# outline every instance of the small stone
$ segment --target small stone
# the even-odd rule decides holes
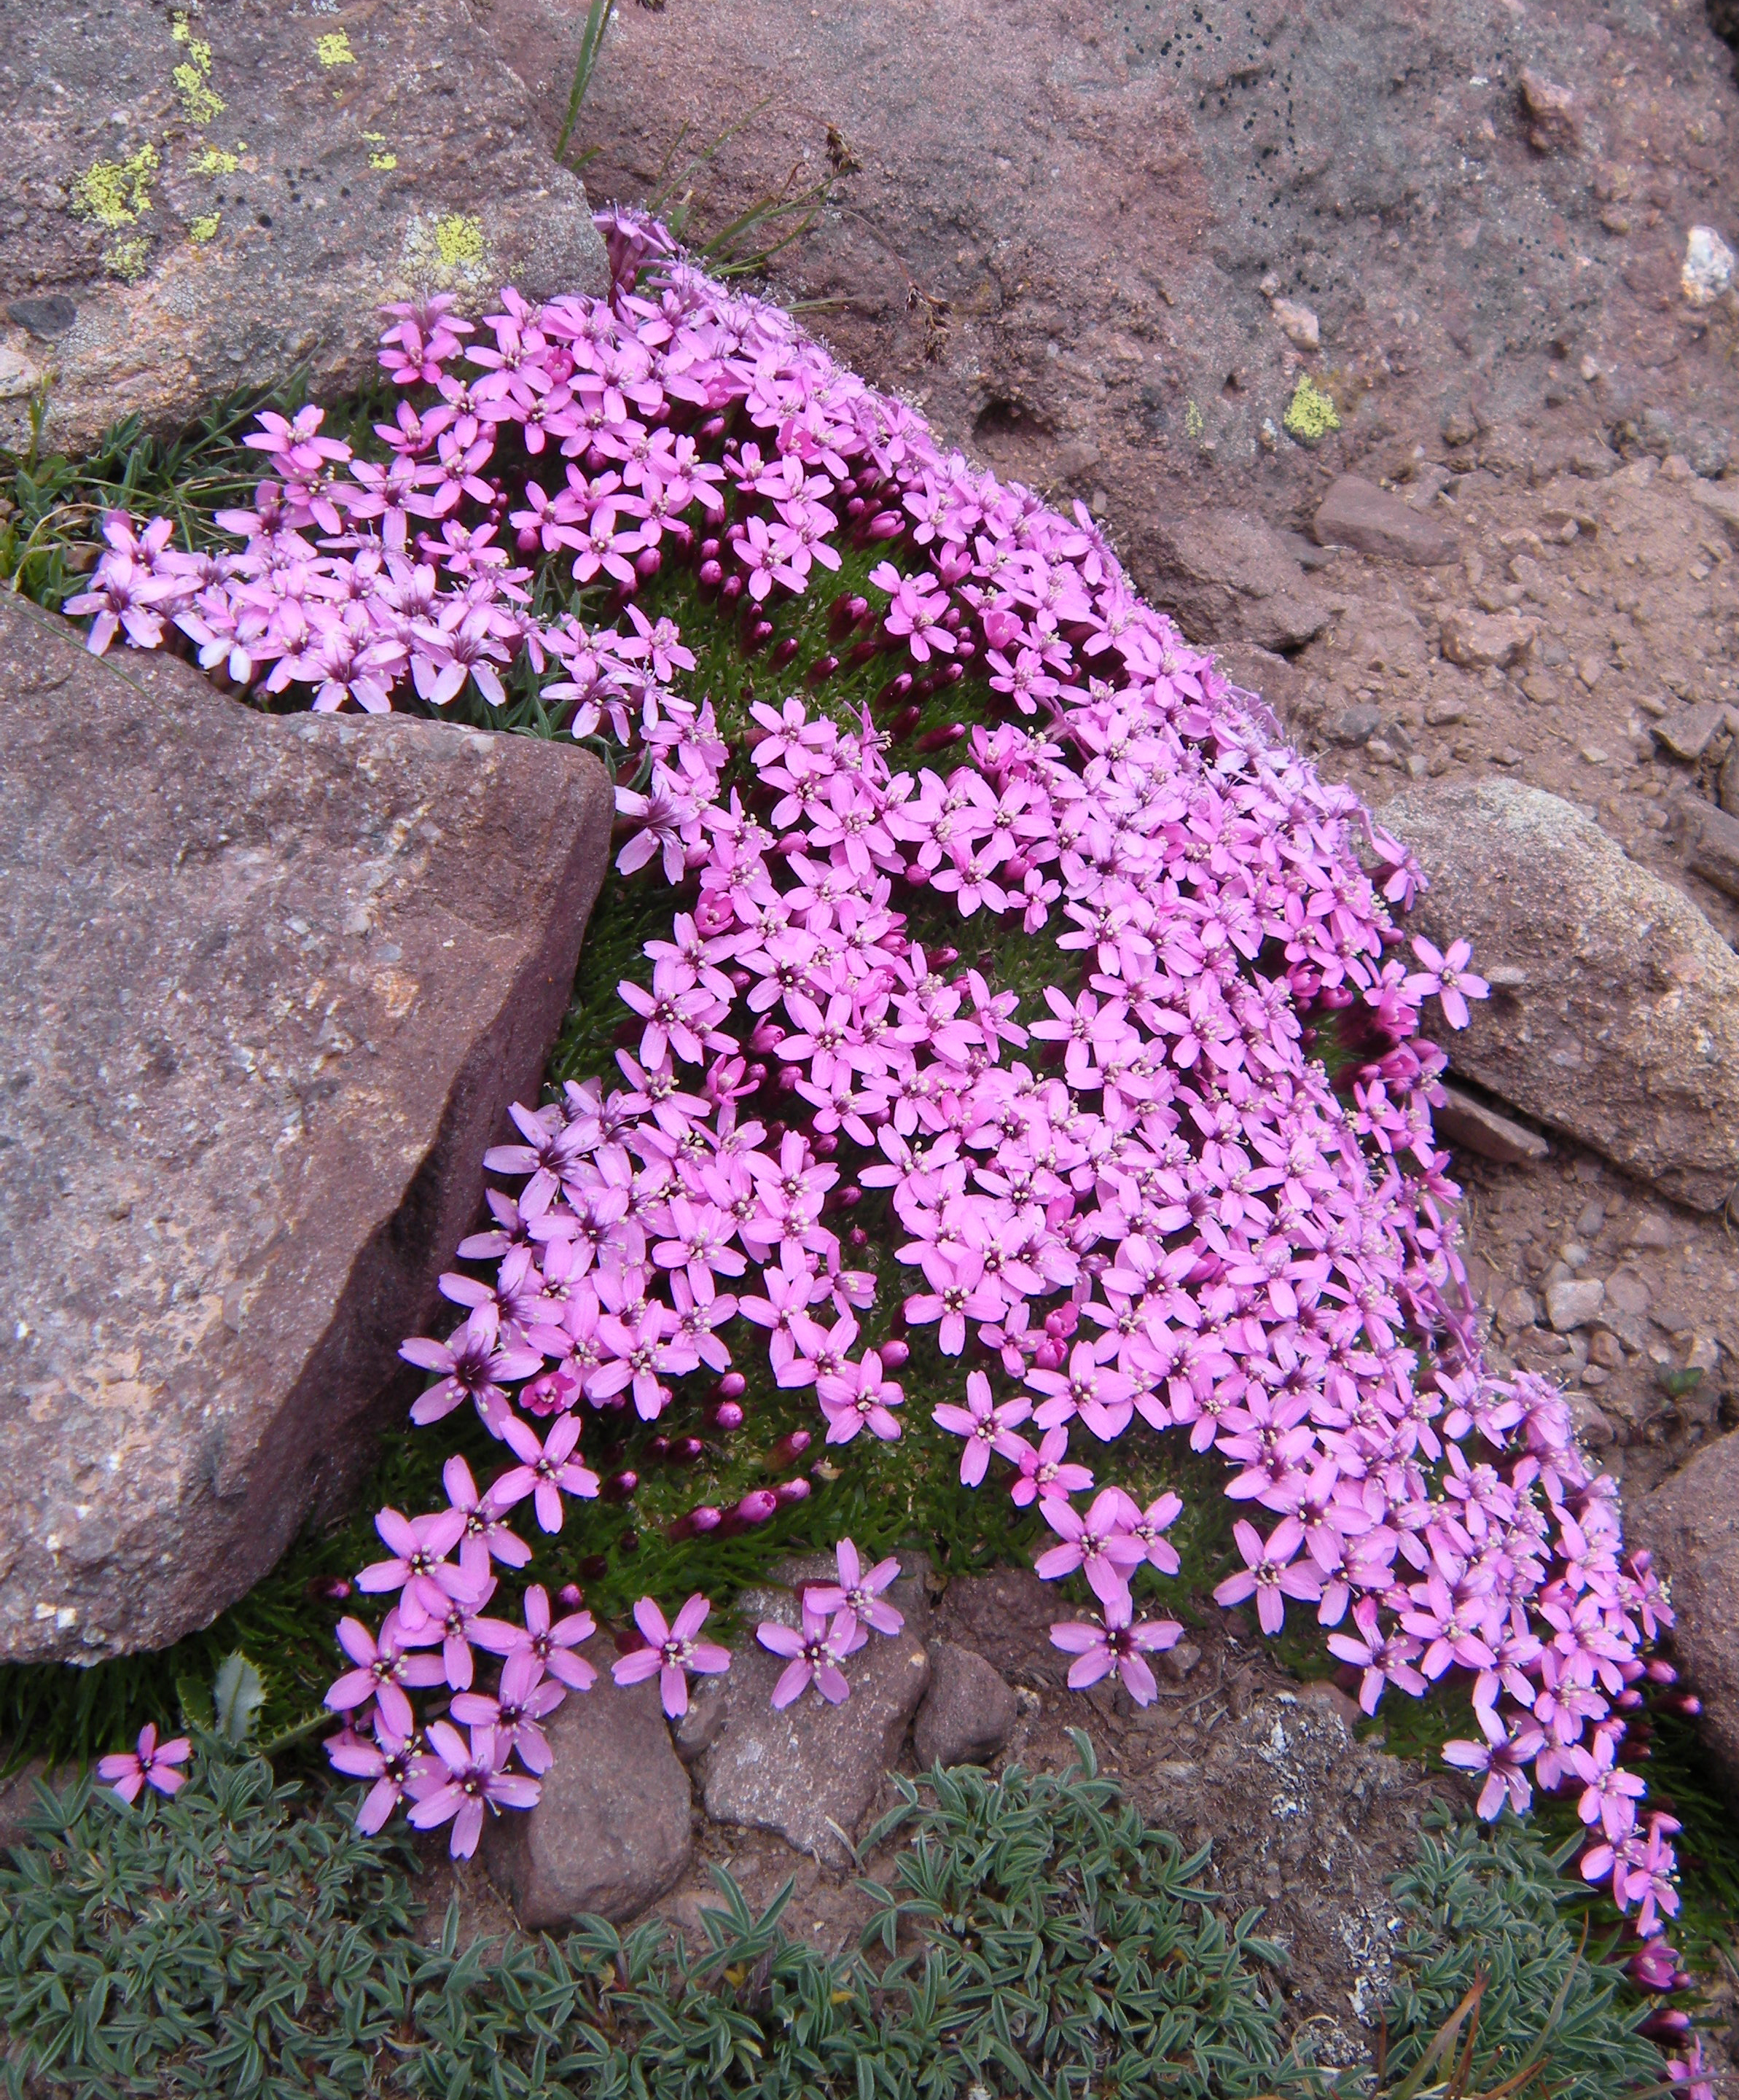
[[[600,1673],[590,1691],[571,1693],[545,1724],[554,1759],[536,1807],[489,1819],[483,1849],[489,1873],[527,1930],[559,1930],[589,1912],[620,1924],[637,1917],[680,1878],[693,1852],[689,1779],[673,1747],[655,1679],[624,1688],[610,1676],[607,1651],[600,1638],[590,1644],[588,1657]]]
[[[1672,825],[1684,863],[1694,873],[1728,895],[1739,899],[1739,820],[1698,796],[1686,795],[1675,804],[1672,812]]]
[[[1529,123],[1529,143],[1541,154],[1575,150],[1580,142],[1580,124],[1572,91],[1530,68],[1525,68],[1521,77],[1521,98]]]
[[[1604,1226],[1606,1214],[1604,1206],[1596,1201],[1586,1206],[1575,1221],[1575,1232],[1579,1241],[1592,1241],[1599,1237]]]
[[[1578,1242],[1573,1241],[1565,1243],[1560,1249],[1560,1256],[1565,1266],[1573,1272],[1578,1272],[1587,1264],[1590,1257],[1589,1250]]]
[[[1604,1296],[1604,1285],[1600,1279],[1574,1278],[1549,1284],[1546,1295],[1547,1317],[1553,1329],[1562,1335],[1587,1325],[1599,1314]]]
[[[1591,744],[1587,744],[1581,747],[1579,755],[1584,761],[1596,766],[1604,765],[1609,762],[1610,755],[1604,748]]]
[[[1614,1270],[1604,1281],[1605,1303],[1612,1311],[1633,1317],[1645,1317],[1650,1309],[1653,1295],[1647,1280],[1635,1268],[1622,1267]]]
[[[1649,734],[1657,743],[1673,757],[1692,763],[1700,758],[1724,722],[1725,709],[1706,704],[1650,725]]]
[[[1626,1508],[1626,1542],[1650,1549],[1660,1574],[1670,1580],[1675,1613],[1674,1646],[1680,1668],[1697,1689],[1703,1703],[1702,1733],[1731,1778],[1739,1778],[1739,1618],[1732,1607],[1739,1589],[1739,1434],[1729,1433],[1703,1448],[1653,1493]]]
[[[1271,301],[1271,310],[1273,318],[1288,339],[1298,348],[1313,351],[1319,348],[1321,338],[1318,316],[1310,307],[1278,296]]]
[[[1452,1145],[1502,1163],[1521,1164],[1539,1162],[1551,1155],[1546,1139],[1459,1088],[1445,1085],[1445,1102],[1433,1112],[1433,1130]]]
[[[15,323],[40,340],[52,340],[69,333],[77,318],[77,308],[71,298],[58,293],[40,297],[20,298],[8,304],[7,316]]]
[[[1504,1334],[1515,1334],[1534,1326],[1538,1319],[1540,1308],[1538,1302],[1533,1292],[1522,1286],[1513,1286],[1499,1300],[1496,1311],[1497,1324]]]
[[[1342,475],[1332,483],[1313,522],[1313,534],[1318,544],[1348,546],[1370,554],[1422,566],[1443,565],[1456,560],[1459,550],[1454,535],[1396,495],[1355,475]]]
[[[1677,1243],[1671,1220],[1659,1212],[1644,1211],[1638,1215],[1628,1235],[1629,1243],[1635,1247],[1665,1250],[1673,1247]]]
[[[1512,612],[1489,615],[1466,607],[1447,615],[1442,622],[1441,651],[1445,660],[1469,669],[1507,668],[1522,660],[1530,650],[1537,632],[1534,622]]]
[[[1005,1745],[1013,1728],[1019,1709],[1014,1692],[990,1662],[976,1652],[947,1642],[937,1642],[930,1648],[931,1680],[914,1724],[914,1747],[920,1768],[986,1763]]]
[[[1579,1375],[1581,1383],[1586,1387],[1596,1388],[1608,1383],[1610,1374],[1609,1370],[1595,1362],[1590,1362],[1583,1366]]]
[[[1603,1327],[1595,1333],[1590,1340],[1590,1357],[1596,1365],[1609,1370],[1621,1367],[1623,1361],[1623,1348],[1619,1337]]]
[[[1328,730],[1331,741],[1346,748],[1354,748],[1369,743],[1381,726],[1381,711],[1372,706],[1355,706],[1341,715]]]
[[[1600,682],[1604,674],[1605,667],[1601,660],[1589,655],[1579,660],[1575,666],[1577,677],[1587,690],[1592,691]]]
[[[1172,1648],[1163,1652],[1158,1659],[1158,1674],[1167,1681],[1176,1683],[1183,1683],[1201,1661],[1202,1651],[1198,1645],[1181,1639]]]
[[[1428,703],[1424,712],[1424,720],[1428,726],[1434,727],[1453,726],[1467,720],[1466,705],[1459,700],[1441,700]]]
[[[1706,1374],[1711,1374],[1719,1368],[1722,1347],[1717,1337],[1706,1334],[1695,1335],[1685,1357],[1685,1369],[1702,1370]]]
[[[1680,280],[1684,296],[1694,306],[1710,305],[1727,292],[1732,284],[1735,267],[1735,254],[1717,230],[1700,224],[1689,229]]]

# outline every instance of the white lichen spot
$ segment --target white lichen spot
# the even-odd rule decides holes
[[[1689,230],[1681,276],[1681,287],[1686,299],[1697,307],[1709,305],[1728,291],[1733,282],[1736,259],[1732,250],[1716,229],[1698,224]]]

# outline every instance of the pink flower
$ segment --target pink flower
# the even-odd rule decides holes
[[[389,1610],[377,1637],[353,1616],[341,1619],[336,1630],[339,1643],[355,1667],[337,1679],[325,1694],[325,1705],[349,1715],[374,1699],[382,1721],[394,1734],[408,1739],[414,1732],[416,1720],[404,1686],[424,1688],[445,1681],[443,1660],[431,1654],[409,1652],[399,1611]]]
[[[836,1374],[820,1378],[817,1383],[818,1400],[829,1425],[826,1440],[829,1445],[849,1442],[863,1427],[881,1440],[896,1440],[901,1435],[900,1425],[889,1410],[903,1403],[903,1394],[899,1383],[883,1377],[881,1357],[876,1351],[867,1351],[857,1362],[847,1361]]]
[[[657,1675],[664,1711],[671,1718],[679,1718],[689,1710],[688,1674],[717,1674],[730,1669],[730,1652],[717,1644],[697,1641],[695,1636],[711,1611],[710,1601],[698,1592],[688,1599],[669,1625],[654,1599],[643,1597],[633,1608],[635,1621],[648,1645],[619,1657],[612,1665],[612,1677],[619,1685],[629,1685]]]
[[[110,1785],[121,1801],[130,1806],[147,1785],[166,1796],[173,1796],[184,1783],[187,1775],[177,1769],[192,1755],[189,1740],[178,1737],[160,1744],[155,1723],[148,1723],[140,1731],[135,1750],[108,1755],[98,1761],[98,1777]]]
[[[471,1637],[477,1646],[507,1658],[524,1652],[569,1688],[585,1692],[597,1680],[597,1669],[585,1658],[572,1652],[591,1639],[597,1630],[590,1612],[580,1611],[553,1622],[548,1592],[541,1584],[528,1586],[523,1601],[523,1626],[489,1618],[475,1621]]]
[[[843,1608],[836,1612],[830,1624],[825,1614],[810,1601],[817,1592],[810,1592],[803,1599],[801,1632],[776,1622],[763,1622],[757,1628],[757,1639],[765,1648],[789,1659],[772,1692],[771,1705],[780,1710],[794,1701],[811,1683],[829,1703],[838,1705],[850,1696],[850,1684],[838,1665],[844,1657],[864,1645],[867,1637],[852,1613]]]
[[[409,1789],[418,1762],[411,1754],[408,1736],[399,1735],[377,1714],[373,1739],[355,1736],[348,1727],[325,1742],[328,1756],[334,1767],[349,1776],[369,1779],[374,1782],[357,1812],[355,1827],[360,1834],[371,1834],[382,1828]]]
[[[1445,1762],[1468,1771],[1485,1773],[1485,1783],[1478,1799],[1476,1813],[1486,1820],[1496,1817],[1507,1799],[1519,1815],[1526,1812],[1531,1800],[1531,1789],[1525,1776],[1525,1768],[1544,1744],[1544,1735],[1529,1722],[1523,1724],[1512,1738],[1503,1722],[1491,1708],[1476,1707],[1476,1714],[1486,1740],[1482,1744],[1461,1740],[1446,1741],[1441,1752]]]
[[[1000,1405],[992,1405],[989,1380],[982,1372],[973,1371],[967,1379],[968,1405],[965,1410],[947,1402],[932,1410],[932,1419],[942,1428],[968,1439],[960,1459],[960,1477],[963,1485],[977,1487],[985,1478],[991,1449],[1001,1449],[1001,1440],[1031,1412],[1031,1403],[1018,1395]]]
[[[414,1636],[431,1621],[439,1625],[452,1603],[475,1604],[479,1593],[477,1584],[445,1558],[466,1533],[466,1517],[453,1509],[409,1519],[389,1507],[377,1514],[376,1528],[393,1557],[367,1566],[356,1577],[357,1587],[371,1593],[400,1590],[399,1611],[404,1630]]]
[[[1070,1666],[1067,1680],[1070,1688],[1083,1689],[1102,1679],[1114,1669],[1136,1704],[1145,1706],[1156,1696],[1157,1683],[1145,1655],[1170,1648],[1181,1639],[1181,1623],[1168,1620],[1132,1621],[1131,1601],[1125,1595],[1106,1601],[1101,1621],[1053,1624],[1049,1635],[1053,1645],[1077,1658]]]
[[[805,1604],[825,1615],[848,1610],[857,1621],[886,1636],[898,1633],[904,1626],[903,1617],[882,1595],[900,1575],[900,1562],[891,1555],[865,1570],[857,1548],[849,1537],[839,1540],[836,1551],[837,1582],[808,1586],[802,1595]]]
[[[474,1728],[489,1728],[505,1750],[515,1751],[529,1771],[540,1776],[548,1771],[554,1758],[540,1723],[563,1703],[567,1690],[560,1682],[545,1679],[543,1664],[528,1648],[517,1648],[504,1661],[497,1695],[491,1696],[469,1691],[461,1692],[452,1700],[451,1712],[456,1719]]]
[[[501,1423],[500,1434],[523,1462],[497,1477],[489,1492],[497,1503],[508,1508],[530,1495],[541,1528],[546,1533],[560,1531],[563,1521],[563,1491],[584,1499],[595,1498],[600,1490],[598,1476],[572,1458],[580,1434],[580,1418],[576,1412],[561,1416],[541,1442],[533,1430],[518,1416],[508,1415]]]
[[[1061,1426],[1045,1433],[1036,1449],[1024,1439],[1011,1432],[999,1449],[1003,1456],[1013,1458],[1020,1468],[1020,1476],[1011,1486],[1011,1499],[1017,1507],[1026,1507],[1040,1497],[1064,1498],[1092,1488],[1095,1478],[1090,1468],[1066,1460],[1068,1432]]]
[[[540,1799],[541,1788],[536,1780],[504,1770],[508,1751],[490,1727],[471,1728],[469,1744],[446,1721],[435,1721],[427,1732],[435,1761],[432,1769],[412,1780],[410,1789],[414,1798],[408,1816],[414,1827],[426,1830],[452,1821],[449,1853],[455,1858],[472,1856],[480,1836],[486,1808],[497,1813],[501,1807],[530,1808]]]
[[[1284,1621],[1284,1596],[1315,1602],[1322,1595],[1322,1575],[1308,1559],[1300,1564],[1294,1560],[1304,1542],[1304,1528],[1295,1517],[1284,1517],[1267,1540],[1246,1520],[1235,1522],[1233,1534],[1247,1567],[1220,1583],[1213,1592],[1215,1600],[1225,1607],[1256,1595],[1260,1626],[1269,1636],[1279,1633]]]
[[[1106,1489],[1096,1498],[1084,1516],[1062,1499],[1049,1496],[1040,1500],[1041,1514],[1062,1542],[1039,1555],[1034,1568],[1042,1580],[1053,1580],[1080,1568],[1095,1594],[1106,1605],[1123,1603],[1128,1597],[1128,1574],[1146,1558],[1143,1545],[1129,1536],[1124,1524],[1129,1499],[1116,1489]]]
[[[1411,944],[1415,954],[1427,968],[1405,977],[1405,989],[1419,998],[1436,994],[1452,1028],[1465,1028],[1470,1017],[1466,999],[1486,998],[1490,989],[1488,982],[1467,969],[1472,954],[1471,944],[1464,939],[1454,941],[1445,955],[1423,937],[1415,937]]]

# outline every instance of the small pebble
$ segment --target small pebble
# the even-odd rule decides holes
[[[1594,765],[1603,765],[1609,761],[1609,754],[1603,747],[1590,744],[1581,747],[1580,756],[1584,761]]]

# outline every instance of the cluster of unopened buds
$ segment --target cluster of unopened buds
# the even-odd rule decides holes
[[[742,1425],[745,1326],[781,1389],[812,1391],[825,1445],[899,1437],[911,1416],[898,1374],[920,1332],[967,1374],[929,1421],[962,1441],[961,1481],[1000,1477],[1056,1534],[1039,1573],[1085,1576],[1099,1615],[1057,1626],[1076,1685],[1112,1673],[1141,1701],[1176,1623],[1136,1617],[1136,1571],[1173,1572],[1172,1494],[1145,1507],[1085,1460],[1127,1438],[1176,1435],[1226,1459],[1241,1568],[1216,1593],[1278,1632],[1289,1602],[1313,1608],[1364,1705],[1463,1674],[1481,1731],[1445,1754],[1482,1776],[1481,1812],[1573,1785],[1596,1838],[1583,1860],[1650,1943],[1672,1905],[1671,1819],[1636,1821],[1641,1783],[1618,1759],[1669,1612],[1644,1555],[1625,1555],[1613,1483],[1589,1471],[1556,1388],[1484,1370],[1429,1111],[1443,1053],[1419,1030],[1427,999],[1455,1027],[1485,990],[1461,942],[1444,952],[1397,927],[1418,880],[1408,854],[1277,737],[1266,712],[1137,595],[1088,514],[1065,517],[942,449],[912,412],[843,372],[783,313],[705,278],[648,221],[604,214],[616,280],[609,298],[503,299],[480,333],[439,298],[393,310],[382,362],[408,390],[374,465],[321,436],[319,411],[262,421],[267,472],[251,510],[223,514],[239,551],[190,555],[121,518],[76,611],[93,615],[92,645],[159,646],[169,626],[241,686],[330,708],[505,704],[510,684],[611,757],[625,837],[616,867],[678,888],[681,905],[620,992],[633,1033],[619,1071],[514,1111],[517,1140],[490,1152],[492,1220],[443,1285],[461,1322],[404,1351],[430,1375],[415,1422],[472,1406],[510,1461],[483,1492],[455,1460],[444,1511],[380,1519],[392,1557],[358,1579],[399,1600],[376,1633],[348,1619],[335,1762],[372,1780],[370,1824],[399,1797],[471,1842],[484,1809],[529,1799],[547,1753],[538,1723],[580,1676],[591,1619],[526,1589],[522,1626],[486,1616],[498,1568],[518,1577],[534,1558],[510,1516],[559,1532],[565,1500],[633,1493],[585,1463],[587,1421],[656,1423],[680,1399],[717,1432]],[[679,618],[657,596],[669,567],[775,682],[799,651],[779,612],[828,590],[825,652],[727,741]],[[802,1629],[761,1629],[788,1663],[779,1690],[836,1697],[876,1613],[810,1597]],[[1051,946],[1057,967],[1037,1011],[907,921],[916,912]],[[686,1670],[721,1666],[693,1598],[669,1625],[647,1600],[626,1666],[686,1699]],[[753,1528],[810,1492],[798,1431],[767,1456],[780,1480],[678,1520],[689,1538]],[[882,654],[890,669],[872,712],[828,711],[829,680]],[[872,1211],[913,1284],[868,1341],[879,1309]],[[906,770],[890,755],[956,688],[986,717],[927,730]],[[450,1718],[418,1732],[406,1688],[447,1698]],[[591,597],[540,619],[532,588],[550,580]],[[497,1693],[473,1688],[474,1650],[504,1658]]]

